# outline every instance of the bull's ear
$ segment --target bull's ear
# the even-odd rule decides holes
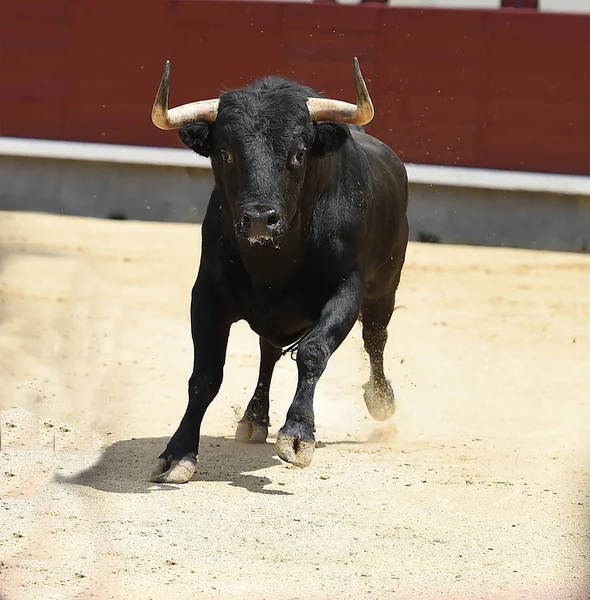
[[[209,157],[211,153],[212,129],[212,124],[205,122],[199,122],[186,125],[180,128],[179,133],[180,139],[184,145],[198,154],[205,157]]]
[[[312,149],[312,154],[319,156],[338,150],[350,136],[350,132],[348,128],[342,125],[335,123],[319,123],[315,125],[316,133]]]

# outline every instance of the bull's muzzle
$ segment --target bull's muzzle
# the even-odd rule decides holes
[[[283,224],[278,212],[274,209],[267,209],[245,208],[235,225],[235,231],[238,236],[253,242],[258,241],[269,240],[279,237],[283,231]]]

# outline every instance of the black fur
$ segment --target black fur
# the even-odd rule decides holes
[[[391,417],[394,407],[394,395],[383,369],[383,351],[408,242],[407,202],[408,190],[405,166],[389,148],[359,128],[333,123],[312,123],[305,100],[320,95],[306,86],[276,77],[266,77],[245,88],[223,93],[215,124],[197,123],[181,127],[179,134],[184,145],[203,156],[210,157],[216,182],[202,227],[202,251],[200,269],[192,293],[191,318],[195,365],[189,381],[189,404],[182,422],[160,457],[168,462],[197,455],[201,420],[221,385],[230,324],[244,318],[260,337],[261,359],[259,382],[239,427],[241,440],[268,426],[268,392],[273,370],[283,348],[299,340],[297,359],[299,375],[297,390],[276,444],[281,457],[295,464],[308,464],[314,447],[313,391],[332,353],[338,348],[362,313],[364,343],[372,368],[364,393],[369,413],[378,419]],[[236,235],[236,223],[253,206],[276,210],[282,226],[279,238],[256,245]]]

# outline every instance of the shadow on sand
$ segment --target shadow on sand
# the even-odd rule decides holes
[[[107,492],[144,494],[148,493],[174,490],[178,485],[156,484],[149,481],[149,476],[158,456],[165,447],[169,437],[160,438],[135,438],[115,442],[104,450],[98,462],[79,474],[69,477],[57,473],[54,478],[56,482],[84,486]],[[233,438],[204,436],[200,440],[200,455],[204,461],[198,464],[193,480],[200,482],[229,482],[230,485],[243,488],[250,492],[275,495],[293,495],[287,491],[264,488],[273,482],[267,477],[250,473],[274,466],[284,464],[276,455],[274,443],[256,444],[237,443]],[[395,437],[395,427],[388,425],[384,431],[377,425],[367,441],[349,440],[323,442],[318,440],[316,450],[332,445],[352,446],[383,442],[385,437]]]
[[[104,450],[98,462],[88,469],[72,477],[65,477],[56,473],[55,481],[93,488],[102,491],[118,493],[147,493],[173,490],[179,486],[167,484],[156,484],[149,481],[149,476],[157,457],[165,447],[169,437],[159,438],[139,438],[117,441]],[[274,444],[240,444],[229,438],[219,437],[201,436],[200,453],[204,462],[199,463],[193,479],[199,482],[229,482],[231,486],[241,487],[251,492],[278,495],[293,495],[285,491],[264,488],[273,482],[267,477],[254,475],[246,473],[282,464],[276,455]]]

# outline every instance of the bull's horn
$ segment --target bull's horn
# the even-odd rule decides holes
[[[170,61],[167,60],[159,87],[152,110],[152,120],[155,125],[161,129],[168,130],[179,128],[187,124],[202,121],[214,122],[217,116],[217,112],[219,103],[219,99],[215,99],[189,103],[168,110],[168,103],[170,80]]]
[[[358,59],[355,57],[353,62],[354,66],[354,77],[357,96],[357,105],[341,101],[331,99],[317,98],[308,98],[307,105],[313,121],[330,121],[362,126],[370,122],[374,116],[374,108],[367,88],[360,70]]]

